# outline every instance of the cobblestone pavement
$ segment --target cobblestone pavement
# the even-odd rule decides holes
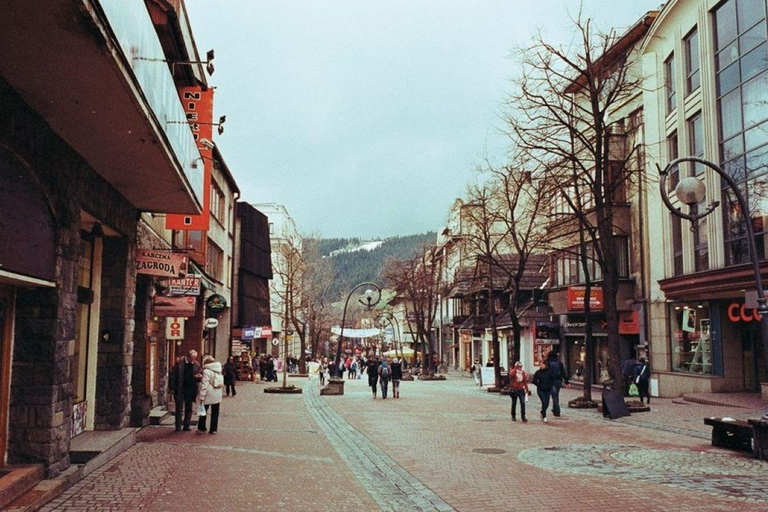
[[[146,428],[140,432],[138,444],[67,491],[43,510],[335,510],[449,510],[630,511],[683,510],[687,511],[768,510],[768,463],[737,452],[713,448],[710,444],[711,429],[702,423],[709,416],[755,417],[761,410],[683,403],[678,400],[654,399],[650,411],[611,422],[592,410],[563,409],[562,417],[539,422],[535,393],[528,405],[528,423],[509,421],[509,398],[477,390],[471,380],[452,372],[446,381],[401,383],[401,399],[373,400],[365,379],[347,381],[344,396],[318,396],[316,383],[297,379],[292,383],[306,386],[303,396],[263,394],[264,384],[244,383],[235,398],[227,398],[222,405],[221,429],[217,436],[173,432],[172,426]],[[580,394],[578,390],[563,390],[561,404]]]

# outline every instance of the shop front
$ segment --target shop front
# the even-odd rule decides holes
[[[570,379],[579,382],[583,382],[587,363],[587,342],[586,338],[587,320],[584,315],[569,315],[566,321],[562,326],[563,339],[564,343],[562,358]],[[607,341],[607,334],[605,318],[603,314],[596,314],[591,316],[593,345],[591,374],[593,383],[599,383],[608,379],[608,368],[609,363]]]

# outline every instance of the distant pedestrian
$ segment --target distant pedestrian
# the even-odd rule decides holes
[[[402,364],[398,358],[395,358],[391,366],[392,372],[391,376],[392,384],[392,391],[394,399],[399,399],[400,395],[399,391],[400,385],[403,375]]]
[[[374,400],[377,396],[377,387],[379,375],[378,374],[379,361],[374,358],[370,358],[367,365],[367,369],[369,384],[372,390]]]
[[[476,386],[481,386],[481,367],[480,363],[478,359],[476,359],[470,369],[471,374],[474,376]]]
[[[350,378],[352,379],[356,379],[357,377],[357,370],[358,364],[356,359],[353,359],[350,365],[349,374]]]
[[[387,394],[389,382],[391,378],[391,369],[389,365],[386,356],[382,361],[378,369],[379,379],[379,383],[381,388],[382,394],[382,399],[387,399]]]
[[[637,363],[634,357],[630,357],[623,362],[622,369],[622,375],[623,393],[625,397],[630,397],[629,388],[633,381],[635,372],[635,367]]]
[[[230,356],[224,366],[223,372],[224,382],[226,389],[226,396],[230,396],[230,390],[233,397],[237,395],[235,385],[237,374],[237,367],[233,357]]]
[[[649,365],[644,357],[640,357],[635,367],[635,383],[638,389],[638,396],[641,403],[643,403],[643,397],[647,397],[647,403],[650,404],[649,384],[651,372]]]
[[[187,356],[179,359],[174,366],[169,377],[169,388],[173,393],[175,405],[175,430],[178,431],[182,430],[182,412],[183,414],[183,431],[190,431],[190,427],[193,405],[198,393],[198,384],[202,377],[202,369],[200,365],[197,361],[198,353],[194,350],[190,350]]]
[[[548,422],[546,414],[549,404],[552,390],[554,383],[554,379],[550,367],[546,361],[542,361],[539,369],[534,374],[531,382],[537,386],[537,393],[541,403],[540,417],[543,422]]]
[[[203,372],[198,399],[205,411],[204,415],[198,414],[198,433],[204,433],[207,431],[211,434],[215,434],[218,428],[218,422],[224,384],[224,380],[221,363],[217,361],[211,355],[204,357],[203,364]],[[206,418],[210,415],[210,428],[206,430]]]
[[[527,373],[523,370],[522,363],[518,360],[509,374],[510,380],[509,385],[511,401],[511,419],[516,422],[516,406],[519,399],[520,407],[521,418],[523,422],[527,422],[526,413],[526,399],[529,392],[527,377]]]
[[[567,373],[563,364],[560,360],[558,352],[553,351],[549,353],[548,360],[548,364],[552,372],[553,382],[553,387],[551,392],[552,406],[552,412],[555,417],[559,417],[561,413],[559,398],[560,390],[564,383],[567,388],[570,388],[570,384],[568,378]]]
[[[261,378],[262,372],[260,367],[261,361],[257,354],[254,353],[252,360],[253,377],[253,381],[257,381]]]

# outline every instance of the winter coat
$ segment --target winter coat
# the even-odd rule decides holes
[[[197,379],[193,378],[193,382],[184,382],[185,367],[187,362],[185,357],[174,365],[169,376],[169,389],[173,394],[175,400],[179,400],[185,397],[193,400],[197,395]],[[193,376],[202,373],[201,366],[194,360],[192,372]],[[188,393],[184,393],[185,389]]]
[[[402,364],[400,363],[393,363],[391,366],[391,379],[394,381],[398,381],[402,380],[403,375]]]
[[[553,386],[555,381],[555,377],[550,367],[545,368],[537,370],[534,375],[532,379],[532,383],[537,386],[540,391],[550,391]]]
[[[649,382],[651,374],[650,367],[647,362],[643,363],[638,362],[635,367],[634,376],[633,380],[637,383],[644,382]]]
[[[203,368],[203,376],[199,393],[198,400],[203,402],[206,405],[217,404],[222,401],[223,387],[217,388],[213,387],[214,374],[222,374],[221,362],[215,361],[205,365]]]
[[[378,374],[382,382],[388,382],[392,377],[392,370],[385,360],[378,368]]]
[[[549,361],[548,364],[550,371],[552,374],[554,382],[558,382],[567,384],[568,386],[569,382],[563,363],[559,360],[555,359]]]
[[[236,363],[225,363],[223,370],[224,381],[225,385],[229,384],[230,385],[236,382]]]
[[[524,390],[528,393],[528,385],[527,374],[523,369],[518,370],[514,367],[509,374],[510,379],[509,386],[510,389],[515,391]]]

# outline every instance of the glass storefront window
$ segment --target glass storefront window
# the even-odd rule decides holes
[[[712,357],[712,341],[710,317],[710,305],[706,302],[686,302],[670,305],[672,367],[674,371],[699,374],[713,374]]]

